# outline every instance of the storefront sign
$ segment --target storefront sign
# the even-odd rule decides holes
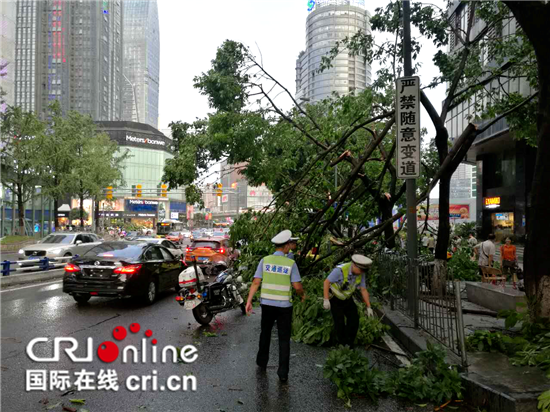
[[[148,138],[144,138],[131,135],[127,133],[126,135],[126,139],[124,140],[135,143],[140,143],[148,145],[166,146],[166,142],[165,141]]]
[[[470,205],[466,204],[451,204],[449,207],[449,215],[450,219],[463,219],[465,220],[470,219]],[[434,204],[429,206],[429,213],[428,220],[432,221],[439,220],[439,204]],[[417,208],[417,215],[419,220],[425,220],[426,216],[425,211],[425,206],[418,205]]]
[[[397,136],[397,172],[398,178],[406,179],[417,178],[420,176],[420,92],[420,79],[416,76],[411,77],[404,77],[397,79],[396,86],[396,100],[395,104],[396,108]]]
[[[485,198],[484,199],[484,204],[486,208],[496,208],[500,207],[501,202],[501,198],[499,197],[487,197]]]
[[[497,220],[501,220],[505,221],[509,220],[509,213],[497,213],[496,215],[495,213],[496,219]]]
[[[159,201],[155,200],[148,200],[132,199],[128,199],[129,204],[134,205],[158,205],[159,203]]]
[[[67,212],[58,212],[58,218],[67,217],[69,217],[69,213]]]
[[[171,212],[170,214],[170,218],[176,220],[179,218],[179,212]]]
[[[221,201],[223,203],[229,202],[228,201],[228,195],[223,195]]]

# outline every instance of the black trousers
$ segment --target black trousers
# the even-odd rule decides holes
[[[269,353],[271,338],[271,333],[276,320],[277,324],[279,343],[279,362],[278,375],[287,379],[289,371],[290,349],[291,326],[292,316],[292,307],[284,308],[267,305],[261,305],[262,311],[261,326],[261,330],[259,346],[256,362],[260,367],[266,367],[269,359]]]
[[[358,331],[359,323],[359,316],[357,306],[352,298],[342,300],[336,297],[330,298],[331,311],[334,322],[338,343],[344,345],[354,346],[354,342]]]

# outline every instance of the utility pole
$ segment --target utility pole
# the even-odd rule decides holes
[[[409,263],[409,282],[408,305],[409,313],[414,316],[416,327],[418,322],[417,304],[417,267],[416,263],[418,247],[417,231],[416,194],[416,181],[414,178],[406,179],[407,223],[407,251]],[[403,0],[403,39],[404,61],[404,73],[405,77],[412,76],[413,74],[411,51],[410,9],[410,0]]]

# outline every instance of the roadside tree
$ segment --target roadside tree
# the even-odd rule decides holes
[[[2,184],[11,191],[12,197],[17,201],[12,203],[12,208],[17,207],[18,231],[20,235],[25,236],[25,205],[33,196],[36,184],[40,181],[41,171],[41,164],[40,160],[43,155],[41,147],[38,143],[45,130],[44,124],[31,112],[24,112],[20,107],[7,107],[6,111],[0,114],[0,144],[1,178]]]

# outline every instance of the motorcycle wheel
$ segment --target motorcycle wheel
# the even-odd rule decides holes
[[[200,304],[192,310],[193,314],[194,317],[197,322],[202,325],[206,325],[210,324],[210,323],[213,318],[213,314],[208,310],[204,304]]]
[[[240,304],[240,307],[243,315],[246,315],[246,303],[244,302]]]

